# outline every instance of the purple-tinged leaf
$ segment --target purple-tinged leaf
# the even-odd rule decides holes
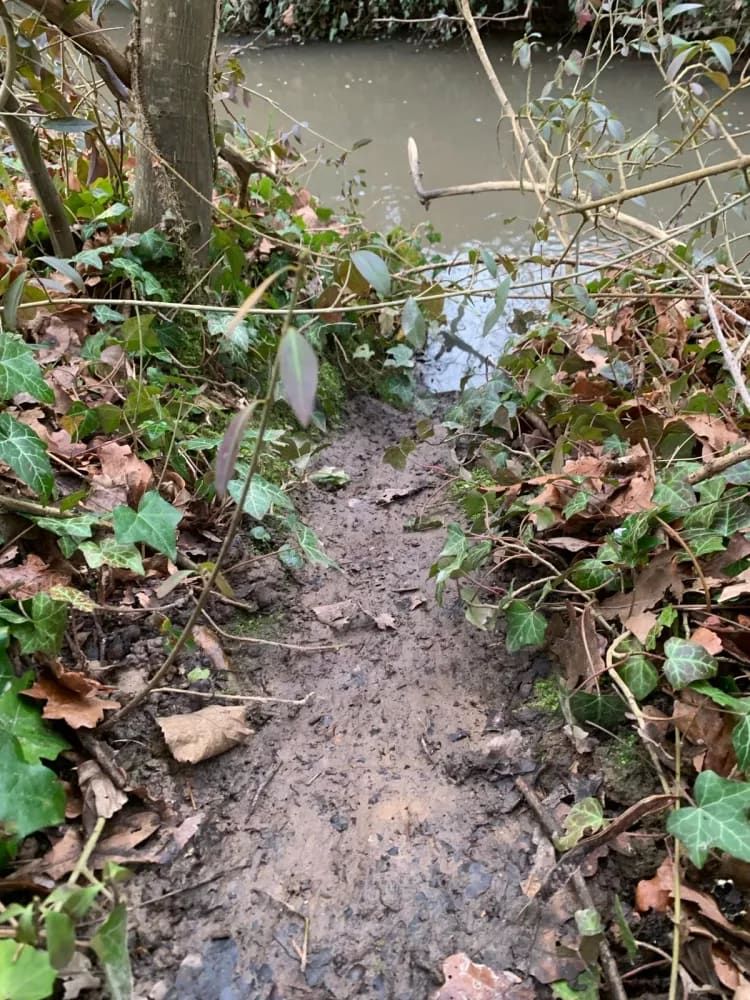
[[[279,347],[281,379],[284,397],[302,426],[308,426],[313,413],[318,375],[318,363],[316,355],[308,342],[300,333],[293,329],[289,329],[283,338]]]
[[[232,478],[240,448],[248,423],[256,404],[252,403],[241,410],[233,417],[217,450],[215,469],[215,487],[217,495],[221,498],[225,496],[228,484]]]

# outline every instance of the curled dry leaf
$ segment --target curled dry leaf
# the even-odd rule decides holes
[[[109,480],[111,484],[125,486],[128,503],[132,506],[137,506],[141,498],[150,484],[152,477],[152,471],[146,462],[136,457],[128,445],[122,445],[115,441],[107,441],[97,447],[97,454],[100,460],[102,469],[102,475]]]
[[[231,666],[214,632],[203,626],[195,626],[192,632],[194,640],[207,657],[216,670],[225,671],[231,671]]]
[[[26,696],[46,701],[42,714],[44,718],[63,720],[74,729],[93,728],[102,720],[105,711],[120,708],[120,703],[111,700],[99,698],[98,693],[112,690],[80,672],[67,670],[58,663],[52,665],[53,675],[42,674],[30,688],[23,692]]]
[[[336,630],[342,630],[350,626],[361,613],[359,607],[355,601],[349,599],[328,605],[317,606],[312,608],[313,613],[320,622]]]
[[[192,713],[156,718],[169,749],[176,761],[187,763],[196,763],[221,754],[244,742],[254,731],[245,725],[245,708],[241,706],[225,706],[213,705]]]
[[[653,910],[659,913],[664,913],[668,908],[673,887],[674,873],[672,861],[667,857],[662,863],[655,874],[651,879],[638,881],[635,893],[635,909],[643,913]]]
[[[129,797],[120,789],[116,787],[111,779],[94,759],[83,763],[77,768],[79,784],[83,797],[83,823],[86,830],[90,832],[98,818],[109,819],[124,806]]]
[[[443,972],[446,982],[433,996],[432,1000],[534,1000],[535,993],[532,987],[524,984],[523,980],[511,971],[496,972],[488,966],[472,962],[466,954],[459,953],[446,958],[443,964]]]

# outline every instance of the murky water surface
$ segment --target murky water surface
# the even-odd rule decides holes
[[[530,247],[529,223],[535,218],[536,200],[512,191],[435,201],[426,213],[414,194],[405,151],[409,135],[417,139],[426,188],[515,176],[514,154],[506,123],[498,123],[498,104],[473,51],[458,43],[441,49],[420,49],[404,42],[350,43],[343,45],[311,45],[260,50],[242,49],[240,56],[253,96],[237,113],[254,131],[288,130],[296,124],[309,158],[310,185],[324,202],[335,205],[354,195],[372,228],[387,229],[400,224],[409,230],[428,219],[442,236],[438,248],[448,256],[472,245],[522,253]],[[488,337],[482,337],[483,319],[489,304],[479,300],[466,307],[457,325],[458,334],[476,353],[438,344],[435,363],[428,367],[428,380],[433,388],[455,388],[465,371],[482,369],[478,355],[493,357],[507,337],[515,311],[534,308],[534,299],[511,297],[505,316]],[[616,61],[604,71],[598,96],[627,128],[639,132],[654,122],[661,82],[651,64],[633,59]],[[527,74],[512,63],[512,41],[498,38],[487,43],[491,58],[512,102],[518,108],[526,99]],[[668,191],[650,197],[646,206],[628,209],[654,223],[666,223],[680,205],[680,192]],[[744,132],[750,125],[750,92],[722,112],[741,145],[750,147]],[[536,53],[530,93],[536,94],[554,73],[560,59],[553,49]],[[340,152],[364,138],[372,141],[349,156],[340,169],[329,164]],[[695,214],[708,210],[709,201],[699,196],[691,208]],[[733,155],[717,144],[707,161]],[[449,319],[456,317],[456,303],[448,308]],[[526,268],[524,279],[534,279],[534,269]],[[685,158],[684,169],[697,165]]]

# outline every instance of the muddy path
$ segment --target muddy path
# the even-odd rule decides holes
[[[533,775],[536,765],[532,739],[550,720],[528,707],[535,677],[547,670],[543,660],[507,657],[500,634],[487,635],[467,625],[450,589],[443,608],[437,607],[427,573],[443,543],[444,531],[406,532],[403,523],[429,506],[437,477],[428,468],[450,462],[449,447],[434,442],[420,445],[401,473],[382,463],[383,451],[412,429],[413,420],[371,400],[353,406],[342,431],[321,455],[318,464],[342,467],[352,477],[349,486],[333,493],[312,487],[300,503],[305,517],[344,572],[312,567],[296,582],[267,567],[247,576],[243,597],[274,611],[275,639],[298,644],[333,643],[340,649],[309,653],[249,644],[235,650],[232,659],[243,689],[288,699],[314,692],[314,700],[299,709],[273,707],[251,716],[257,732],[246,745],[194,768],[170,763],[164,786],[179,814],[200,813],[200,830],[173,864],[137,876],[132,890],[138,996],[152,1000],[215,1000],[371,997],[386,1000],[423,1000],[443,982],[440,972],[444,958],[461,951],[494,968],[525,974],[535,942],[535,930],[518,915],[526,899],[520,888],[538,849],[537,826],[514,786],[514,774]],[[312,609],[352,600],[358,609],[342,630],[322,623]],[[156,715],[166,707],[156,699],[150,710]]]

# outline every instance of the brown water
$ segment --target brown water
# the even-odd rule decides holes
[[[474,245],[523,254],[530,246],[530,224],[536,216],[537,201],[515,192],[495,193],[435,201],[427,212],[416,199],[408,168],[406,150],[408,137],[417,139],[426,188],[517,176],[507,122],[499,122],[498,103],[473,51],[458,43],[441,49],[421,49],[403,42],[349,42],[344,45],[317,44],[261,50],[239,49],[251,102],[234,110],[249,129],[262,132],[296,128],[310,159],[302,174],[325,204],[343,204],[353,191],[370,227],[386,230],[398,225],[411,229],[428,219],[442,236],[438,248],[448,255]],[[487,338],[482,336],[483,319],[490,306],[484,300],[472,300],[459,316],[456,302],[446,308],[454,333],[476,353],[467,352],[449,338],[434,344],[426,375],[431,389],[455,389],[466,373],[484,368],[477,355],[494,358],[508,337],[515,314],[541,304],[511,295],[504,316]],[[655,122],[661,80],[649,62],[619,59],[603,72],[597,96],[636,135]],[[526,101],[527,74],[512,62],[512,40],[498,39],[488,41],[489,54],[514,106],[518,107]],[[650,197],[646,205],[628,209],[654,223],[665,224],[680,206],[681,192],[672,189]],[[750,145],[743,133],[750,125],[750,92],[745,92],[723,112],[726,123],[742,145]],[[535,95],[554,74],[560,59],[555,48],[536,52],[530,94]],[[349,156],[341,168],[329,162],[363,138],[372,141]],[[697,197],[690,210],[694,217],[712,208],[707,196]],[[541,282],[546,273],[538,266],[524,268],[523,278]],[[707,153],[708,162],[731,157],[724,144]],[[680,166],[686,170],[698,164],[688,156]],[[727,190],[721,177],[714,182],[716,191]]]
[[[400,224],[410,228],[428,217],[442,236],[447,251],[470,242],[505,247],[528,243],[527,223],[535,214],[536,202],[515,193],[495,193],[433,202],[427,216],[414,195],[407,164],[406,146],[409,135],[417,140],[427,188],[515,176],[511,146],[505,125],[497,133],[498,105],[473,51],[458,44],[438,49],[420,49],[403,42],[349,42],[344,45],[317,44],[244,52],[241,56],[249,88],[275,102],[296,119],[310,127],[301,131],[307,145],[317,142],[309,128],[346,147],[365,137],[373,142],[352,154],[343,170],[319,167],[314,170],[314,191],[329,202],[336,200],[344,180],[362,168],[368,183],[361,200],[369,223],[376,229]],[[660,81],[649,62],[618,59],[603,74],[599,96],[626,127],[637,132],[654,122]],[[525,101],[527,73],[512,64],[510,39],[489,40],[488,50],[502,83],[516,108]],[[241,113],[250,128],[263,132],[268,128],[291,128],[290,119],[257,95]],[[558,54],[551,50],[535,53],[531,92],[536,95],[558,66]],[[679,193],[669,191],[649,199],[647,218],[664,223],[679,206]],[[726,121],[736,133],[750,127],[750,92],[726,111]],[[327,144],[323,155],[336,155],[337,149]]]

